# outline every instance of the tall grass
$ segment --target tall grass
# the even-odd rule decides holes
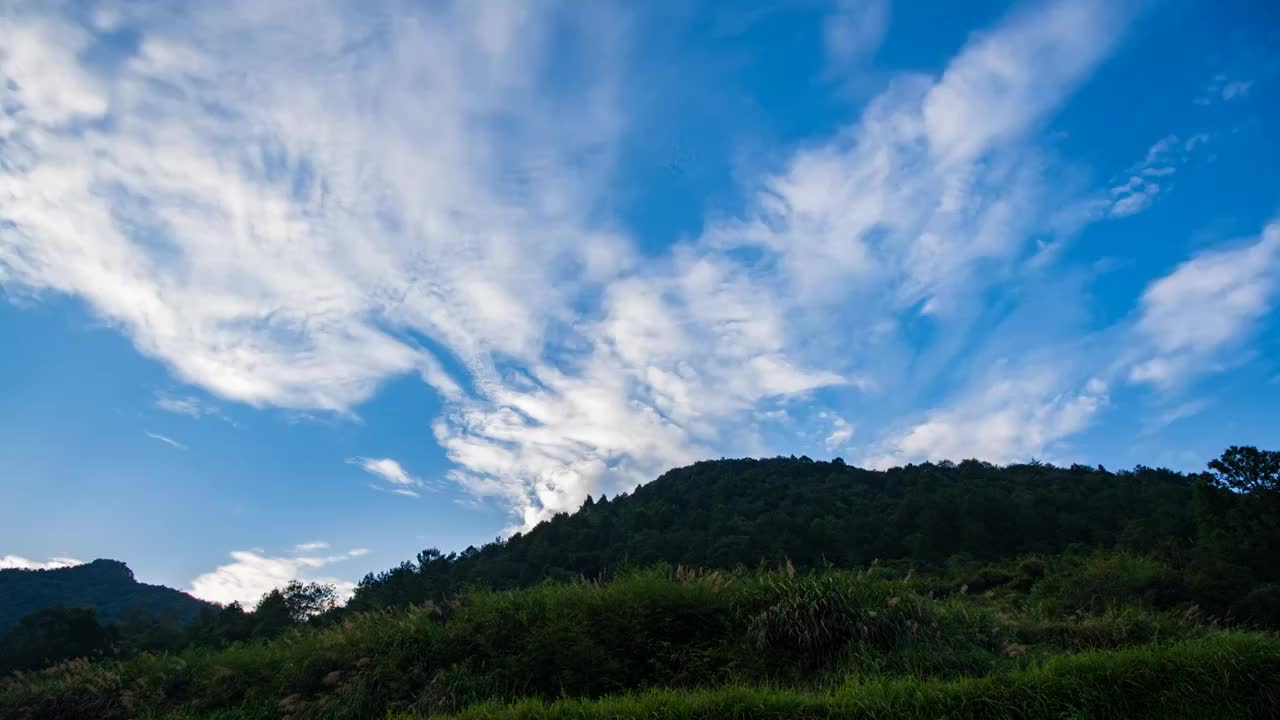
[[[251,718],[375,718],[391,711],[424,714],[456,712],[480,703],[528,698],[594,698],[647,689],[700,689],[727,685],[784,686],[815,693],[832,692],[852,676],[936,681],[955,680],[1034,669],[1044,658],[1065,652],[1220,635],[1183,618],[1124,608],[1082,618],[1013,613],[998,600],[958,593],[937,600],[914,591],[911,578],[883,579],[874,573],[834,572],[820,574],[699,572],[661,567],[629,574],[609,582],[552,583],[510,592],[470,592],[447,604],[353,615],[337,626],[296,630],[273,640],[236,645],[220,651],[190,650],[178,655],[139,655],[124,661],[89,663],[81,661],[0,681],[0,717],[17,719],[172,717]]]
[[[807,692],[778,688],[735,687],[694,691],[658,690],[597,700],[567,699],[551,702],[527,700],[512,704],[485,703],[454,716],[452,720],[685,720],[732,720],[860,718],[908,719],[965,718],[994,720],[1056,718],[1270,718],[1280,713],[1280,639],[1255,634],[1225,633],[1204,641],[1063,656],[1013,673],[948,680],[923,680],[915,678],[856,678],[834,692]]]

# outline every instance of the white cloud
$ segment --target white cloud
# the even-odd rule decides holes
[[[378,459],[357,457],[350,459],[346,462],[362,467],[365,471],[375,475],[393,484],[415,486],[421,484],[420,480],[408,474],[397,461],[389,458]]]
[[[766,179],[747,220],[714,225],[707,234],[720,246],[758,246],[775,252],[787,287],[779,295],[821,307],[844,302],[840,316],[820,315],[821,320],[872,327],[904,309],[918,305],[939,318],[957,313],[959,296],[975,294],[974,282],[993,283],[1027,248],[1028,239],[1038,233],[1053,233],[1045,207],[1062,204],[1043,180],[1045,159],[1026,139],[1026,132],[1044,119],[1104,55],[1122,25],[1111,4],[1061,2],[1038,5],[1036,11],[1017,14],[966,45],[937,82],[918,76],[903,76],[869,104],[860,121],[826,142],[802,149],[789,159],[782,173]]]
[[[1109,205],[1108,213],[1113,217],[1128,217],[1137,214],[1150,207],[1162,190],[1161,182],[1166,185],[1170,182],[1167,178],[1175,174],[1181,165],[1185,164],[1191,152],[1209,140],[1209,136],[1203,132],[1181,141],[1177,135],[1171,134],[1161,139],[1151,146],[1142,161],[1129,168],[1122,179],[1110,189],[1107,201]]]
[[[177,449],[184,450],[189,449],[186,445],[161,434],[155,433],[148,431],[144,431],[144,435],[149,438],[162,442]]]
[[[1084,429],[1109,402],[1109,386],[1124,380],[1170,388],[1193,377],[1232,364],[1229,353],[1240,350],[1259,319],[1270,310],[1280,279],[1280,222],[1266,225],[1259,238],[1244,247],[1212,250],[1185,261],[1170,274],[1151,283],[1142,296],[1136,316],[1057,348],[1041,348],[1020,358],[1018,369],[1006,360],[971,378],[961,390],[913,423],[887,433],[862,461],[868,466],[882,468],[916,461],[976,458],[999,463],[1051,458],[1066,450],[1065,441]],[[1143,431],[1148,433],[1201,412],[1209,400],[1199,399],[1149,411],[1151,421]]]
[[[1017,136],[1057,106],[1109,51],[1112,44],[1127,22],[1126,3],[1101,0],[1075,0],[1038,4],[969,43],[925,98],[923,119],[931,152],[947,161],[965,162],[986,151],[994,144]]]
[[[1100,378],[1089,378],[1070,391],[1061,390],[1072,382],[1062,369],[1034,367],[1016,373],[1006,364],[975,384],[972,391],[957,398],[946,406],[930,412],[924,420],[888,437],[880,449],[863,460],[868,467],[884,468],[920,461],[960,460],[973,458],[1000,464],[1043,458],[1054,451],[1058,443],[1085,428],[1094,416],[1108,401],[1108,386]]]
[[[741,216],[709,220],[703,233],[659,256],[643,253],[607,219],[613,164],[628,125],[622,90],[627,44],[610,12],[518,4],[482,8],[463,2],[357,11],[335,0],[299,13],[276,4],[242,1],[213,5],[128,5],[109,21],[139,30],[139,52],[108,72],[90,71],[78,54],[93,40],[78,24],[46,15],[39,3],[5,18],[0,78],[12,87],[0,136],[14,159],[0,173],[0,284],[26,292],[75,294],[185,381],[221,398],[255,405],[350,414],[388,378],[413,371],[437,389],[445,404],[431,431],[456,466],[449,476],[471,492],[510,505],[520,527],[580,505],[587,494],[633,487],[669,466],[743,446],[760,405],[780,406],[823,389],[873,390],[867,348],[901,348],[897,327],[925,315],[946,337],[924,367],[943,367],[974,319],[973,298],[1015,271],[1035,237],[1058,233],[1042,211],[1059,203],[1043,157],[1026,138],[1105,55],[1125,23],[1116,3],[1061,1],[1035,5],[971,40],[940,77],[901,76],[849,127],[797,151],[757,183]],[[843,4],[825,38],[834,57],[871,53],[884,31],[883,4]],[[422,484],[391,459],[356,458],[384,490],[412,496]],[[576,59],[572,83],[557,76],[550,52],[568,48]]]
[[[822,412],[819,416],[831,423],[831,431],[824,440],[825,447],[830,452],[839,450],[847,446],[854,434],[854,427],[844,418],[829,412]]]
[[[84,564],[84,561],[75,558],[55,556],[46,561],[42,562],[11,554],[0,556],[0,569],[54,569]]]
[[[1272,222],[1265,227],[1257,240],[1243,247],[1205,252],[1181,264],[1170,274],[1151,283],[1142,294],[1137,329],[1148,345],[1145,358],[1133,365],[1129,376],[1135,381],[1167,386],[1175,384],[1227,361],[1223,354],[1233,349],[1252,331],[1256,322],[1270,310],[1280,275],[1280,222]]]
[[[561,307],[559,268],[573,268],[579,278],[607,270],[612,239],[579,223],[578,188],[590,181],[591,151],[612,132],[608,106],[591,90],[550,107],[536,91],[541,39],[551,21],[514,7],[482,13],[461,2],[414,22],[396,22],[388,43],[356,43],[366,33],[392,28],[393,14],[344,13],[342,3],[315,7],[302,18],[284,6],[245,2],[134,18],[143,27],[142,53],[104,77],[79,66],[75,53],[91,41],[52,20],[20,15],[6,21],[6,36],[16,40],[0,61],[0,73],[15,85],[13,123],[4,139],[19,159],[0,181],[0,213],[11,223],[1,231],[0,262],[8,283],[79,295],[130,334],[139,349],[168,363],[178,375],[223,397],[256,405],[347,411],[390,375],[417,369],[445,391],[453,389],[430,353],[399,336],[402,327],[425,331],[483,372],[490,352],[530,354],[548,320],[530,309]],[[110,124],[62,130],[66,121],[111,119]],[[560,133],[561,118],[575,117],[576,133]],[[589,65],[607,73],[607,57]],[[69,37],[49,38],[51,24]],[[511,120],[519,127],[484,131]]]
[[[1179,403],[1156,413],[1145,429],[1145,433],[1151,433],[1176,422],[1193,417],[1209,406],[1210,402],[1204,398],[1199,398]]]
[[[300,552],[312,552],[320,550],[325,550],[330,547],[329,543],[321,541],[315,541],[313,542],[301,543],[294,547],[295,551]]]
[[[263,595],[294,580],[332,584],[337,589],[340,602],[345,602],[354,591],[355,583],[325,575],[314,575],[312,571],[367,554],[367,549],[357,548],[343,554],[323,556],[305,555],[270,556],[259,550],[230,552],[232,562],[200,575],[193,580],[188,592],[196,598],[224,604],[238,602],[251,609]],[[308,552],[307,546],[324,545],[324,543],[306,543],[296,547],[297,552]]]
[[[1220,73],[1214,76],[1202,94],[1194,101],[1201,105],[1210,105],[1216,102],[1225,101],[1231,101],[1246,98],[1249,94],[1254,84],[1253,80],[1234,79],[1226,74]]]
[[[1109,213],[1114,217],[1126,217],[1134,215],[1150,207],[1160,190],[1160,185],[1154,182],[1138,176],[1132,176],[1124,184],[1113,187],[1110,192],[1113,200]]]
[[[386,491],[410,497],[419,497],[418,489],[428,486],[423,480],[408,473],[396,460],[389,458],[375,458],[355,457],[347,460],[346,462],[360,467],[368,473],[380,479],[384,484],[371,484],[374,489]]]

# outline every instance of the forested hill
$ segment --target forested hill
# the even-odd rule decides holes
[[[84,565],[45,570],[8,569],[0,570],[0,635],[18,623],[25,615],[55,605],[96,610],[98,619],[105,623],[120,623],[128,620],[132,613],[138,613],[150,620],[162,619],[177,624],[186,624],[203,610],[214,606],[174,589],[137,582],[132,572],[123,562],[100,559]]]
[[[462,583],[501,588],[524,586],[548,577],[594,577],[625,564],[644,565],[659,562],[697,567],[777,566],[789,560],[797,567],[859,567],[876,560],[909,559],[918,564],[941,564],[956,554],[992,560],[1032,553],[1054,554],[1076,547],[1122,547],[1142,552],[1189,542],[1196,531],[1191,498],[1202,477],[1143,467],[1117,473],[1091,467],[1059,468],[1039,463],[999,467],[977,461],[914,465],[881,472],[854,468],[840,461],[821,462],[792,458],[705,461],[670,471],[629,495],[587,500],[580,512],[560,515],[524,534],[448,557],[430,550],[390,571],[365,577],[349,607],[356,609],[400,605],[449,592]]]

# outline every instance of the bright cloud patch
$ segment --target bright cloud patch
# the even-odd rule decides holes
[[[1047,369],[1001,378],[1009,368],[999,368],[975,394],[962,396],[951,406],[933,411],[922,421],[890,439],[881,453],[866,458],[865,465],[880,469],[926,460],[936,461],[974,458],[999,463],[1027,460],[1043,453],[1056,442],[1083,429],[1108,399],[1106,383],[1094,377],[1078,389],[1062,392],[1063,379]]]
[[[327,548],[327,543],[303,543],[295,549],[298,553],[284,556],[270,556],[258,551],[234,551],[230,553],[233,562],[223,565],[194,579],[188,592],[198,598],[224,604],[238,602],[250,608],[265,594],[294,580],[332,584],[336,587],[340,601],[345,602],[354,591],[354,583],[315,573],[319,569],[362,556],[368,551],[360,547],[339,555],[309,555],[304,553]]]
[[[1133,380],[1161,385],[1176,383],[1199,371],[1226,361],[1221,352],[1235,346],[1245,338],[1260,318],[1270,311],[1280,280],[1280,222],[1273,222],[1266,227],[1258,239],[1243,247],[1204,253],[1184,263],[1167,276],[1151,284],[1143,294],[1138,328],[1151,344],[1151,356],[1134,367],[1131,373]]]

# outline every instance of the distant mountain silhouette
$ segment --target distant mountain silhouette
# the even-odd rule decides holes
[[[125,563],[115,560],[99,559],[87,564],[50,570],[0,569],[0,634],[9,630],[29,613],[55,605],[94,609],[103,624],[123,622],[131,613],[141,612],[150,618],[169,618],[181,624],[187,624],[203,610],[214,606],[177,590],[162,586],[139,583]]]

